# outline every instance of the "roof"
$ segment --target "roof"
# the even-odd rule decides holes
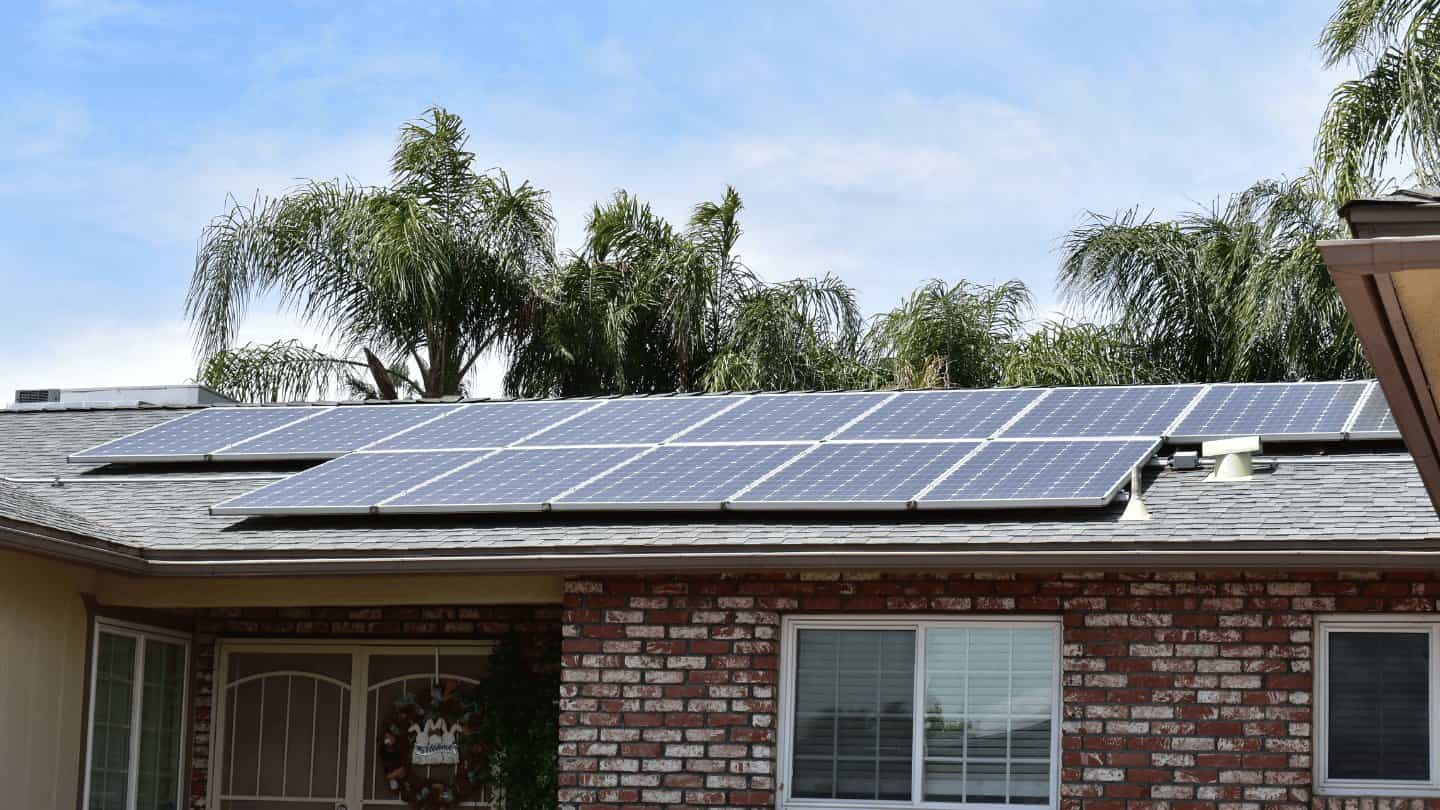
[[[1147,467],[1143,489],[1153,520],[1121,522],[1122,502],[1103,509],[1028,510],[1007,512],[761,515],[732,513],[668,515],[543,514],[435,517],[271,518],[211,516],[207,507],[295,471],[295,465],[115,465],[92,467],[65,463],[66,454],[179,415],[185,410],[149,408],[27,411],[0,411],[0,479],[0,520],[25,521],[127,550],[135,569],[174,573],[233,571],[363,570],[368,563],[416,567],[506,570],[635,566],[647,558],[668,565],[769,565],[808,560],[810,565],[922,563],[939,559],[1010,560],[1012,564],[1039,564],[1073,554],[1114,555],[1127,564],[1150,564],[1169,555],[1266,554],[1295,562],[1319,554],[1440,554],[1440,524],[1408,454],[1396,451],[1326,456],[1286,455],[1260,463],[1251,482],[1207,483],[1206,472]]]

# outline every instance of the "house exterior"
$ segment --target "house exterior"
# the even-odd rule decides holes
[[[1247,481],[1210,481],[1210,468],[1147,464],[1139,485],[1150,520],[1120,520],[1127,505],[977,512],[579,513],[261,517],[211,515],[210,507],[296,473],[297,463],[73,464],[74,452],[193,412],[166,407],[0,410],[0,712],[13,726],[0,740],[0,760],[10,764],[7,808],[374,808],[399,806],[376,765],[376,736],[396,697],[433,679],[478,679],[497,640],[560,640],[559,801],[563,808],[779,807],[800,810],[921,807],[1254,808],[1440,806],[1440,525],[1412,460],[1397,440],[1268,446]]]

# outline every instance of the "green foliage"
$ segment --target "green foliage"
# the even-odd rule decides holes
[[[1332,94],[1316,139],[1316,163],[1337,200],[1342,201],[1374,192],[1373,178],[1382,177],[1392,156],[1408,160],[1419,183],[1430,185],[1440,182],[1440,3],[1435,0],[1342,0],[1324,30],[1319,43],[1328,68],[1349,61],[1361,71],[1357,78],[1341,83]]]
[[[515,349],[505,383],[509,392],[526,396],[643,393],[738,388],[843,387],[859,377],[858,352],[862,323],[852,290],[833,277],[767,284],[746,267],[735,250],[742,232],[738,217],[744,205],[735,190],[728,187],[720,201],[698,204],[685,231],[679,232],[637,198],[621,190],[608,203],[595,205],[586,221],[586,244],[538,280],[531,330]]]
[[[1002,383],[1006,359],[1025,330],[1025,318],[1031,302],[1029,290],[1018,280],[991,287],[960,281],[950,285],[936,278],[915,291],[900,306],[877,317],[869,333],[869,350],[878,373],[889,384],[901,387],[992,387]]]
[[[552,810],[558,806],[558,759],[559,745],[558,714],[560,649],[556,642],[536,643],[524,638],[508,638],[498,644],[489,660],[489,671],[476,690],[484,713],[479,734],[491,747],[491,771],[498,794],[496,805],[501,810]]]
[[[1064,321],[1046,323],[1018,339],[1005,359],[1002,382],[1008,386],[1066,386],[1147,384],[1177,382],[1176,377],[1152,358],[1146,347],[1135,342],[1118,326]]]
[[[526,184],[514,186],[504,173],[476,173],[460,117],[433,107],[424,121],[405,125],[391,162],[392,186],[372,187],[337,181],[311,181],[280,197],[239,204],[211,222],[203,234],[186,305],[205,372],[224,389],[268,394],[270,388],[252,385],[253,378],[275,377],[298,391],[302,376],[289,371],[260,372],[253,365],[266,359],[289,363],[293,352],[250,353],[250,363],[210,362],[218,353],[232,351],[236,332],[252,299],[269,295],[338,342],[342,363],[372,368],[372,390],[386,393],[394,384],[384,369],[395,370],[421,394],[431,397],[461,393],[466,376],[481,355],[514,344],[526,331],[531,278],[550,264],[553,248],[551,211],[545,193]],[[222,376],[231,369],[242,375],[233,381]],[[321,383],[324,377],[312,375],[306,382]],[[366,362],[369,351],[378,362]]]
[[[1068,297],[1104,322],[1111,323],[1119,340],[1141,346],[1157,376],[1187,381],[1317,379],[1357,377],[1369,373],[1362,352],[1315,243],[1319,239],[1339,237],[1341,228],[1312,177],[1294,181],[1264,181],[1212,209],[1189,213],[1174,221],[1158,222],[1140,217],[1134,209],[1112,217],[1096,216],[1067,236],[1060,278]]]

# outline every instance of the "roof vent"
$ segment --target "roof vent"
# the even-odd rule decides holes
[[[1261,452],[1261,442],[1258,435],[1203,442],[1201,456],[1217,458],[1214,471],[1204,480],[1222,482],[1251,480],[1253,473],[1253,454]]]

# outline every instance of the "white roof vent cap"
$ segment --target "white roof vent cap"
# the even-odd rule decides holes
[[[1205,480],[1209,481],[1250,481],[1253,475],[1253,454],[1261,452],[1261,441],[1258,435],[1203,442],[1201,456],[1217,459],[1214,470]]]

